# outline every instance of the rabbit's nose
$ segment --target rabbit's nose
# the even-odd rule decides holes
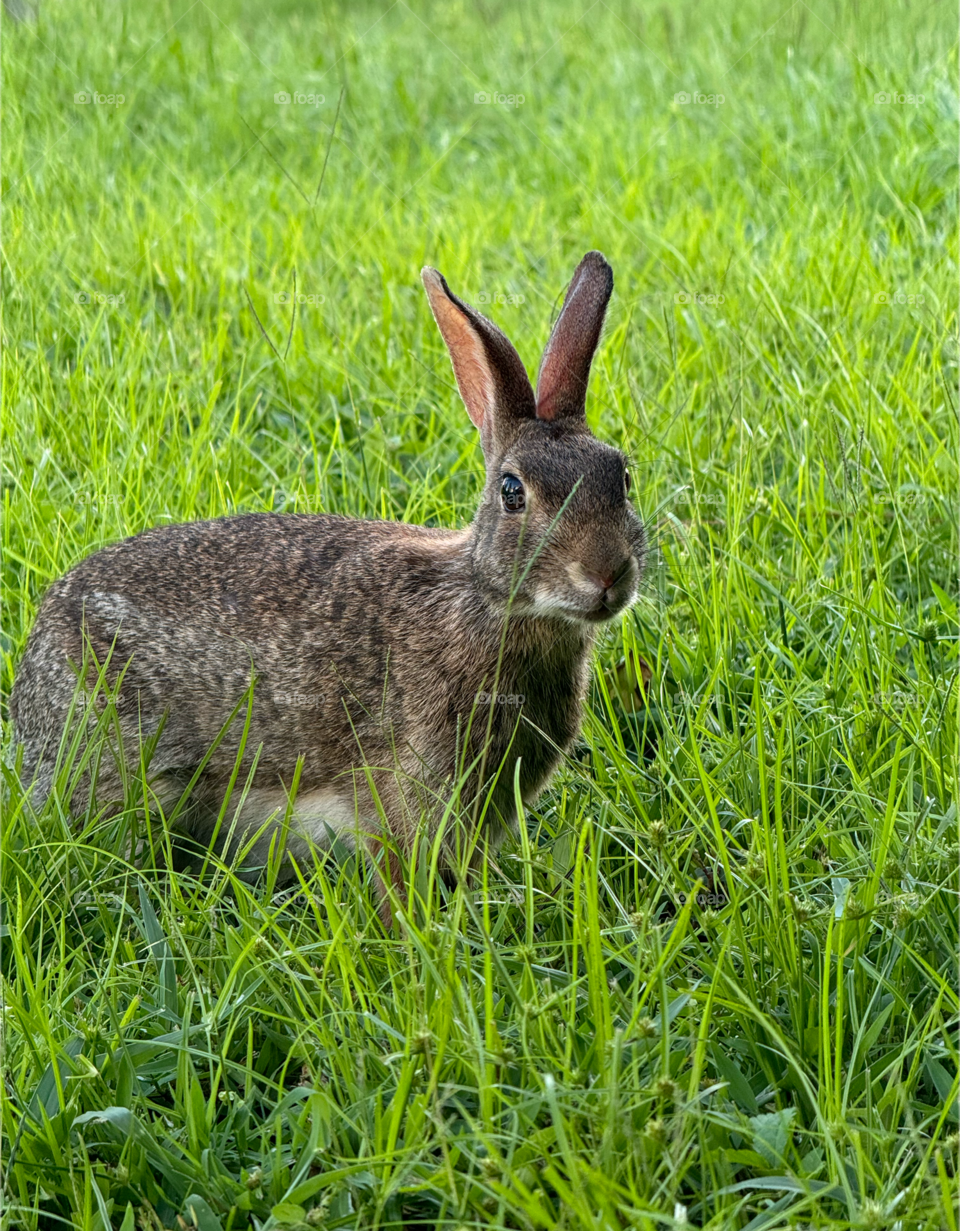
[[[614,576],[612,572],[599,573],[589,570],[585,570],[586,577],[603,591],[610,589],[614,584]]]
[[[632,558],[628,557],[616,568],[607,567],[600,571],[592,570],[584,570],[586,577],[605,592],[614,587],[630,571]]]

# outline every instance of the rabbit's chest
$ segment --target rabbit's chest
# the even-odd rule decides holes
[[[589,676],[588,654],[572,654],[558,659],[547,656],[541,663],[505,673],[507,677],[495,695],[481,693],[485,704],[493,707],[492,721],[483,725],[490,733],[498,761],[504,759],[509,769],[510,792],[513,790],[513,765],[520,759],[520,787],[524,799],[532,799],[542,787],[576,737],[581,724],[583,704]]]
[[[565,681],[554,681],[554,686],[548,691],[524,695],[515,737],[507,753],[508,760],[513,764],[519,756],[521,762],[520,777],[521,793],[526,800],[535,796],[555,768],[563,752],[567,750],[577,736],[581,724],[583,700],[579,682],[572,677]]]

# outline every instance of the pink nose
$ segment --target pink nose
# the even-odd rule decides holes
[[[594,572],[586,571],[586,576],[604,591],[610,589],[614,583],[614,578],[613,574],[599,574]]]

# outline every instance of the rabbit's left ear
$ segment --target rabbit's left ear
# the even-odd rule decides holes
[[[541,362],[536,389],[536,416],[545,420],[585,420],[585,402],[591,363],[600,338],[606,310],[613,288],[612,268],[597,250],[586,254],[576,269],[568,289],[560,315],[551,334]]]
[[[484,450],[496,445],[502,446],[516,421],[535,418],[535,406],[533,390],[521,359],[512,345],[499,328],[452,293],[442,275],[434,269],[425,266],[421,276],[433,314],[449,351],[458,387],[471,419],[480,431]]]

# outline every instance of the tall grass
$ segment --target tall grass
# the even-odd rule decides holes
[[[956,1229],[958,1099],[956,42],[946,5],[716,3],[709,6],[430,4],[134,6],[44,4],[37,22],[3,26],[3,697],[45,586],[93,549],[151,525],[254,509],[326,510],[452,526],[468,521],[481,486],[481,458],[416,276],[426,261],[503,325],[533,369],[566,278],[586,248],[600,247],[616,270],[616,294],[591,384],[590,423],[627,451],[654,546],[642,602],[602,641],[583,738],[552,788],[473,887],[444,888],[425,848],[410,865],[411,906],[392,933],[379,925],[368,879],[343,850],[317,856],[295,893],[246,884],[228,864],[177,876],[129,861],[124,825],[158,826],[132,781],[126,817],[70,819],[61,792],[36,817],[23,795],[8,734],[2,852],[4,1227],[248,1227],[773,1228],[789,1226]],[[323,104],[273,102],[278,91],[325,96]],[[520,104],[474,103],[480,91],[524,96]],[[123,103],[74,103],[83,91],[124,96]]]

